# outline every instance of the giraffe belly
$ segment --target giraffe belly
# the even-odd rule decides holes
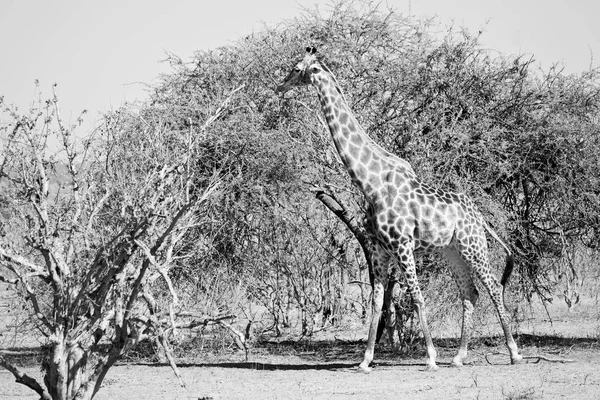
[[[422,216],[419,219],[409,214],[402,218],[397,213],[387,212],[373,213],[373,207],[369,207],[367,214],[367,230],[371,238],[382,245],[393,255],[403,243],[412,242],[414,245],[414,250],[420,252],[430,252],[437,249],[446,247],[451,243],[455,236],[455,218],[451,213],[443,218],[437,213],[431,213],[435,217],[427,218]]]

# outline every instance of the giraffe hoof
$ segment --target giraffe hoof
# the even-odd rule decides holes
[[[372,368],[371,368],[367,365],[363,365],[362,363],[358,366],[357,371],[357,372],[361,373],[368,374],[372,372]]]
[[[424,371],[427,372],[434,372],[439,370],[439,367],[435,364],[427,364]]]
[[[458,368],[463,367],[463,360],[465,356],[461,356],[460,354],[454,357],[450,365],[452,367],[456,367]]]
[[[521,363],[523,359],[522,355],[517,354],[517,355],[511,358],[511,364],[514,365],[519,364]]]

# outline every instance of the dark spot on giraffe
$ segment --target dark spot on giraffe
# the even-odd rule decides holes
[[[416,190],[420,185],[418,181],[414,179],[411,179],[407,181],[409,185],[412,190]]]
[[[400,174],[396,174],[394,178],[394,184],[402,191],[406,192],[408,191],[408,187],[406,184],[402,184],[402,180]]]
[[[358,134],[356,133],[350,137],[351,142],[356,145],[360,147],[362,147],[364,143],[364,141],[362,137]]]
[[[370,161],[371,157],[371,150],[365,147],[363,147],[361,152],[360,159],[361,162],[366,165]]]
[[[388,171],[383,177],[384,182],[392,183],[394,176],[394,172],[392,171]]]
[[[394,185],[387,184],[386,187],[387,196],[390,204],[396,199],[397,195],[397,190]]]
[[[414,201],[409,201],[408,204],[408,208],[410,212],[416,220],[419,220],[420,218],[420,206]]]
[[[422,204],[427,206],[432,207],[435,205],[435,200],[433,196],[427,195],[423,195],[423,199]]]
[[[400,238],[400,233],[394,226],[390,226],[388,230],[391,239],[392,239],[395,241]]]
[[[387,232],[388,226],[386,222],[384,222],[379,225],[379,231],[381,238],[385,239],[387,242]]]
[[[356,131],[356,126],[353,121],[350,121],[348,125],[348,126],[352,131]]]
[[[381,186],[381,182],[379,176],[377,175],[371,175],[368,179],[368,181],[374,188],[379,187]]]
[[[387,213],[388,223],[389,224],[393,224],[395,221],[397,217],[397,216],[393,209],[389,209]]]
[[[381,166],[380,162],[376,161],[372,161],[369,166],[369,168],[372,173],[379,174],[381,171]]]
[[[358,159],[360,153],[360,149],[357,146],[350,144],[348,150],[353,159]]]
[[[341,128],[341,132],[343,136],[347,138],[350,134],[350,130],[345,126],[342,126]],[[339,124],[338,125],[339,127]]]
[[[416,200],[421,204],[424,204],[425,202],[425,197],[421,192],[417,191],[416,193],[415,191],[416,196]]]
[[[339,118],[339,120],[341,124],[346,125],[348,121],[348,114],[346,112],[342,112]]]
[[[422,210],[422,212],[423,218],[430,219],[432,219],[431,218],[433,214],[433,209],[430,207],[426,206],[421,208]]]
[[[356,169],[356,172],[357,178],[363,181],[367,178],[367,170],[364,166],[359,164]]]
[[[442,229],[443,229],[446,227],[446,223],[441,213],[437,212],[435,212],[433,218],[433,222],[434,226],[436,226]]]

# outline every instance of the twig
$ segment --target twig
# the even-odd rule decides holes
[[[540,361],[544,361],[554,363],[572,363],[576,361],[572,359],[552,358],[541,355],[531,355],[529,356],[522,356],[524,360],[536,360],[531,363],[539,363]],[[484,356],[489,365],[493,365],[493,363],[489,360],[488,356],[497,355],[501,355],[510,356],[507,352],[497,351],[492,353],[486,353]]]
[[[233,314],[227,315],[216,317],[212,317],[204,318],[201,322],[205,324],[212,323],[216,323],[222,320],[232,319],[236,319],[237,317],[236,315]],[[179,312],[175,315],[178,317],[184,317],[201,318],[205,317],[205,314],[187,311],[181,311],[183,312]]]
[[[186,384],[178,368],[173,355],[172,351],[164,334],[165,333],[161,331],[158,335],[158,340],[165,352],[165,355],[174,373],[178,379],[182,387],[187,388]]]
[[[356,284],[360,285],[371,286],[371,283],[367,282],[365,282],[357,280],[353,280],[347,283],[350,284]]]

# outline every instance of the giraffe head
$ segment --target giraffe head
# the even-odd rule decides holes
[[[281,85],[278,86],[276,90],[277,93],[281,92],[284,93],[296,86],[308,85],[313,83],[315,76],[319,74],[324,70],[324,66],[317,60],[315,47],[306,47],[306,53],[303,59],[295,65],[294,69],[290,72]]]

